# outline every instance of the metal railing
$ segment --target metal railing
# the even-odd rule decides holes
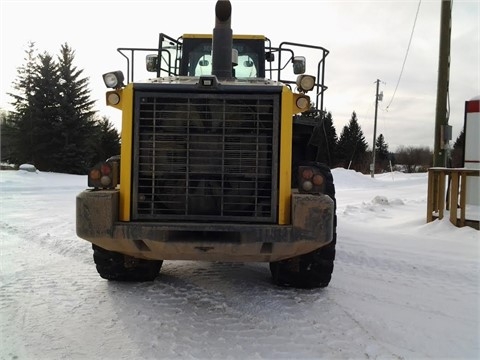
[[[427,210],[427,223],[437,219],[443,219],[446,210],[449,210],[450,222],[458,227],[470,226],[479,230],[479,221],[475,219],[466,219],[467,177],[480,175],[480,170],[461,168],[449,168],[435,167],[428,170],[428,187]]]

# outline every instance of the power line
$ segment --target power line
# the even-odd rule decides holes
[[[421,2],[421,0],[419,0],[419,1],[414,21],[409,41],[404,59],[399,77],[393,94],[391,99],[389,103],[386,108],[387,112],[389,107],[393,101],[399,85],[401,79],[403,74],[404,69],[409,52],[409,51],[413,37],[414,32],[420,8]]]

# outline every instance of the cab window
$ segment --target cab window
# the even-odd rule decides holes
[[[212,71],[211,39],[184,39],[182,66],[182,75],[195,76],[211,75]],[[254,78],[263,76],[265,65],[260,63],[261,58],[263,62],[264,46],[263,41],[251,40],[233,40],[233,48],[238,51],[238,63],[234,68],[234,76],[238,78]]]

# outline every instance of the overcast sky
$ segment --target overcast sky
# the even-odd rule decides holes
[[[325,95],[325,108],[333,114],[338,136],[355,110],[367,141],[371,147],[373,138],[376,80],[381,79],[380,91],[385,95],[379,107],[376,135],[383,134],[392,152],[400,145],[427,146],[433,149],[439,46],[441,0],[421,1],[415,31],[402,77],[395,98],[391,101],[402,67],[420,0],[351,1],[297,0],[232,0],[232,27],[235,34],[264,34],[276,45],[283,41],[298,42],[323,46],[330,51],[326,64],[326,84],[329,88]],[[0,0],[0,50],[1,54],[0,85],[0,108],[9,109],[11,98],[5,94],[11,91],[17,68],[24,63],[25,51],[28,41],[33,41],[40,52],[46,51],[55,56],[59,54],[61,44],[67,43],[76,51],[75,64],[90,80],[90,87],[100,115],[106,115],[120,128],[120,111],[103,106],[105,89],[101,76],[106,71],[125,69],[124,59],[115,51],[119,47],[156,47],[160,31],[176,38],[184,33],[210,33],[214,26],[214,0],[138,1],[74,0],[44,1]],[[452,14],[450,89],[450,123],[453,127],[453,143],[463,127],[465,101],[480,95],[480,5],[478,0],[454,0]]]

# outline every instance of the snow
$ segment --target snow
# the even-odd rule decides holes
[[[480,295],[479,232],[469,227],[455,228],[447,219],[426,223],[427,174],[393,173],[371,176],[343,169],[333,169],[337,192],[338,235],[337,256],[332,282],[328,288],[312,290],[281,288],[271,285],[268,265],[263,263],[234,264],[185,261],[166,261],[158,279],[151,283],[116,283],[103,280],[96,274],[90,244],[75,236],[75,195],[85,188],[86,176],[20,171],[0,171],[0,237],[1,241],[0,286],[0,359],[367,359],[476,359],[480,358]]]
[[[35,166],[30,164],[23,164],[19,166],[19,170],[27,171],[32,172],[36,172],[37,170]]]

